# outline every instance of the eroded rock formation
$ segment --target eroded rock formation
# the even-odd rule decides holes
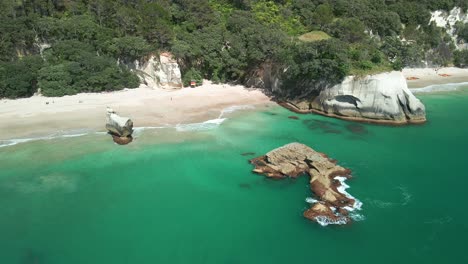
[[[345,224],[351,222],[352,219],[349,213],[355,210],[359,210],[361,203],[345,191],[348,186],[343,182],[347,179],[351,179],[350,170],[337,165],[335,160],[330,159],[327,155],[316,151],[305,145],[298,143],[291,143],[271,151],[265,155],[252,159],[251,162],[256,167],[253,171],[259,174],[263,174],[270,178],[280,179],[289,177],[294,178],[307,174],[310,175],[310,187],[316,199],[308,198],[307,200],[312,206],[304,212],[304,217],[317,222],[322,225],[335,224]]]
[[[133,130],[133,123],[131,119],[127,117],[122,117],[117,114],[113,109],[107,108],[106,128],[108,132],[112,137],[115,143],[120,145],[124,145],[129,143],[133,140],[132,136]]]
[[[136,61],[132,67],[135,69],[141,80],[145,84],[149,87],[153,88],[174,89],[179,89],[183,87],[181,72],[179,66],[177,62],[172,56],[172,54],[166,52],[160,54],[159,57],[154,55],[149,57],[146,61],[142,62]]]
[[[291,100],[280,103],[291,110],[300,113],[308,113],[312,112],[334,117],[355,121],[360,121],[393,124],[420,123],[426,122],[425,107],[411,92],[407,86],[406,80],[401,72],[395,72],[384,73],[362,77],[349,76],[341,83],[325,89],[320,92],[317,96],[308,100]]]

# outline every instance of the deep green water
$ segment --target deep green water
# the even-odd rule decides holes
[[[0,148],[0,263],[10,264],[179,263],[410,263],[468,263],[468,256],[465,251],[468,234],[468,208],[465,202],[468,183],[468,91],[420,96],[426,105],[429,122],[421,126],[392,127],[356,124],[314,115],[300,116],[300,120],[287,119],[292,113],[278,107],[236,112],[218,128],[205,131],[178,132],[173,129],[145,130],[131,146],[117,146],[105,135],[97,134],[73,138],[38,141]],[[302,213],[307,206],[305,200],[310,194],[305,176],[298,180],[272,181],[251,173],[252,167],[241,153],[254,152],[259,155],[291,141],[299,141],[328,154],[353,171],[355,178],[347,183],[352,187],[348,191],[364,203],[362,213],[366,220],[342,227],[322,227],[303,218]]]

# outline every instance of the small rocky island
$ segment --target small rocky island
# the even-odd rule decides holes
[[[310,187],[317,200],[308,197],[307,202],[311,203],[311,207],[304,212],[303,216],[324,226],[331,224],[346,224],[352,221],[350,213],[356,210],[360,210],[361,203],[345,191],[348,186],[343,182],[351,177],[351,170],[338,166],[336,161],[331,159],[325,154],[318,152],[303,144],[297,143],[291,143],[282,147],[272,150],[265,155],[255,158],[250,161],[255,166],[254,173],[263,174],[267,177],[276,179],[291,178],[296,178],[307,173],[310,177]]]
[[[117,114],[113,109],[107,108],[106,128],[108,132],[112,137],[114,142],[120,145],[124,145],[129,144],[133,140],[132,136],[133,130],[133,123],[131,119],[127,117],[122,117]]]

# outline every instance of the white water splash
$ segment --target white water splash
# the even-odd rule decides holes
[[[357,211],[361,211],[363,203],[348,193],[347,194],[346,189],[351,188],[344,182],[348,179],[345,177],[338,176],[333,179],[340,181],[341,185],[337,188],[338,192],[345,195],[346,197],[355,201],[354,206],[346,206],[342,208],[349,212],[349,218],[355,221],[365,221],[365,216],[361,214],[357,213]],[[334,213],[335,215],[339,216],[335,221],[325,216],[319,216],[315,217],[316,222],[322,226],[335,225],[343,225],[348,223],[348,217],[342,216],[337,212],[337,208],[333,207],[329,207]],[[306,197],[305,201],[310,204],[320,203],[322,202],[310,197]]]
[[[337,188],[338,192],[345,195],[346,197],[355,201],[354,205],[351,207],[347,206],[343,208],[351,212],[357,210],[361,210],[363,203],[351,195],[345,190],[351,187],[344,182],[348,179],[346,177],[342,177],[338,176],[334,178],[334,179],[339,181],[341,185]]]
[[[345,217],[340,217],[336,220],[333,220],[325,216],[319,216],[315,217],[315,219],[320,225],[324,227],[330,225],[343,225],[347,224],[347,218]]]

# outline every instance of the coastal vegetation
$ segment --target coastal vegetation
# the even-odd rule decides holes
[[[197,0],[1,0],[0,5],[0,97],[14,98],[30,96],[40,89],[41,93],[47,96],[59,96],[85,92],[98,92],[137,87],[140,81],[128,65],[137,60],[143,60],[152,53],[169,50],[178,61],[182,70],[185,84],[194,79],[199,82],[204,78],[217,82],[245,82],[252,72],[268,62],[287,67],[283,77],[285,84],[282,89],[302,90],[305,82],[324,83],[338,82],[348,74],[361,75],[391,70],[399,70],[406,66],[420,66],[428,62],[433,65],[444,66],[452,64],[465,67],[468,63],[467,51],[457,51],[453,40],[444,29],[430,22],[432,10],[450,10],[456,6],[466,10],[468,6],[467,0],[396,0],[392,1],[374,0]],[[457,43],[466,43],[468,36],[468,25],[459,22],[456,26]]]

